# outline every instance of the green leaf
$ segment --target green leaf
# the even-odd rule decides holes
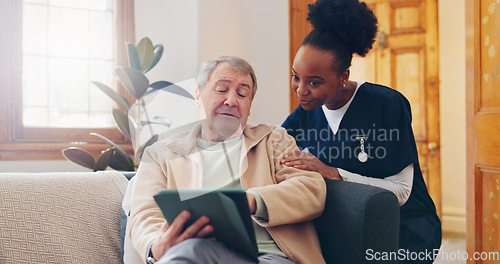
[[[116,151],[111,157],[109,162],[109,166],[114,169],[116,170],[127,171],[134,171],[134,165],[132,161],[128,155],[123,156],[120,152]]]
[[[155,96],[156,98],[156,94],[153,96],[149,96],[152,95],[154,93],[156,93],[162,90],[149,89],[148,90],[144,95],[145,104],[149,103],[152,99],[154,99]]]
[[[145,71],[145,73],[149,71],[154,67],[156,66],[156,65],[159,61],[163,53],[163,45],[159,44],[154,47],[154,59],[150,68]]]
[[[63,150],[62,151],[63,156],[67,159],[77,164],[90,169],[93,169],[95,164],[95,160],[90,153],[80,148],[75,147],[71,147]]]
[[[127,69],[121,66],[117,66],[115,69],[115,73],[114,77],[116,77],[123,85],[135,99],[135,93],[136,95],[135,89],[133,85],[132,81],[128,75],[128,72],[124,69]]]
[[[168,92],[194,100],[195,99],[188,91],[183,88],[172,83],[167,81],[159,81],[154,83],[153,83],[149,86],[154,89],[160,89],[163,91]]]
[[[153,83],[148,87],[150,87],[157,90],[161,89],[168,86],[175,85],[174,83],[166,81],[158,81]]]
[[[113,109],[112,113],[119,130],[129,139],[131,140],[131,136],[130,132],[128,115],[127,115],[121,111],[115,108],[116,109]]]
[[[109,87],[108,86],[96,81],[91,82],[95,85],[102,91],[118,104],[121,107],[126,111],[128,111],[130,109],[130,105],[126,98],[119,94]]]
[[[91,135],[96,136],[100,138],[115,149],[115,155],[114,153],[111,159],[114,160],[118,160],[122,163],[124,163],[124,167],[130,168],[131,166],[132,170],[134,168],[134,164],[132,160],[127,154],[125,150],[124,150],[117,144],[105,137],[97,133],[90,133]],[[113,156],[117,156],[116,155],[120,156],[120,158],[113,158]],[[111,165],[112,162],[110,161],[110,166],[115,169],[117,169]]]
[[[146,37],[142,39],[141,40],[137,46],[137,50],[142,71],[145,71],[150,68],[154,60],[154,48],[151,40],[147,37]]]
[[[129,125],[129,129],[130,133],[132,139],[136,139],[137,127],[137,123],[130,115],[128,118]],[[134,140],[131,141],[134,142]]]
[[[95,163],[93,170],[95,171],[104,170],[108,167],[109,161],[111,156],[114,154],[115,150],[114,148],[110,148],[102,152],[101,155],[100,155]]]
[[[140,147],[136,154],[137,156],[138,154],[139,159],[142,159],[142,156],[145,149],[146,148],[154,143],[158,140],[158,136],[159,135],[155,134],[144,144]]]
[[[141,98],[147,90],[149,86],[149,81],[143,72],[137,70],[132,68],[126,68],[118,66],[115,71],[120,81],[133,96],[137,99]]]
[[[128,58],[130,67],[135,69],[137,70],[141,70],[141,64],[140,64],[138,52],[134,44],[128,43],[127,46]]]
[[[171,125],[171,120],[167,119],[163,117],[155,116],[153,119],[153,121],[144,121],[146,120],[141,121],[141,125],[144,126],[145,126],[149,124],[161,125],[163,126],[170,127]]]

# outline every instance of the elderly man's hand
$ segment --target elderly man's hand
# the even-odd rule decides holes
[[[310,153],[299,151],[301,150],[296,150],[291,154],[286,154],[280,162],[286,166],[305,170],[319,172],[324,178],[329,179],[342,180],[337,168],[331,167],[327,165],[320,161],[317,157]]]
[[[153,244],[152,249],[153,257],[158,260],[163,256],[168,249],[190,238],[200,238],[204,237],[213,232],[213,226],[207,225],[210,221],[207,216],[203,216],[197,219],[193,224],[188,227],[182,232],[184,224],[188,221],[191,215],[189,211],[182,211],[175,219],[170,226],[166,221],[161,228],[159,236],[156,242]]]
[[[248,192],[246,192],[247,200],[249,205],[250,213],[255,213],[256,211],[256,201],[254,195]]]

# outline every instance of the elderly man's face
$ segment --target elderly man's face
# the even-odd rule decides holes
[[[252,92],[253,82],[250,74],[244,74],[235,69],[229,63],[223,62],[217,65],[217,66],[209,77],[205,86],[201,91],[197,88],[196,95],[197,105],[202,108],[206,116],[207,121],[202,128],[202,134],[200,138],[211,141],[222,141],[240,135],[245,128],[250,111],[252,100]]]

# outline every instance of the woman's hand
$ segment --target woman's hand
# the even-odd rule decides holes
[[[185,210],[178,215],[174,220],[170,226],[166,221],[162,227],[161,227],[159,236],[156,242],[153,244],[152,249],[153,257],[158,260],[163,256],[168,249],[190,238],[201,238],[213,232],[213,226],[207,225],[210,221],[207,216],[203,216],[199,218],[191,225],[182,232],[184,224],[188,221],[191,215],[190,212]]]
[[[322,162],[315,156],[310,153],[299,151],[301,150],[295,150],[292,154],[288,154],[284,156],[281,162],[283,164],[286,166],[292,167],[305,170],[314,171],[320,173],[324,178],[329,179],[342,180],[337,168],[331,167],[327,165]]]

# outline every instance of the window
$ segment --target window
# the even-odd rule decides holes
[[[47,0],[24,0],[23,15],[23,125],[29,127],[83,127],[87,128],[106,127],[113,127],[113,122],[111,114],[112,106],[111,101],[98,90],[91,86],[90,80],[98,80],[111,86],[114,62],[113,35],[113,9],[110,0],[89,1]]]
[[[119,143],[127,143],[126,139],[113,127],[114,123],[111,112],[112,104],[111,100],[92,84],[94,80],[113,86],[112,71],[116,65],[123,65],[126,59],[124,42],[134,42],[133,17],[133,0],[63,0],[1,0],[0,7],[0,38],[6,40],[1,50],[0,73],[1,80],[0,99],[0,159],[62,159],[61,149],[78,144],[88,144],[84,147],[96,153],[107,147],[98,139],[90,136],[90,132],[97,132]]]

